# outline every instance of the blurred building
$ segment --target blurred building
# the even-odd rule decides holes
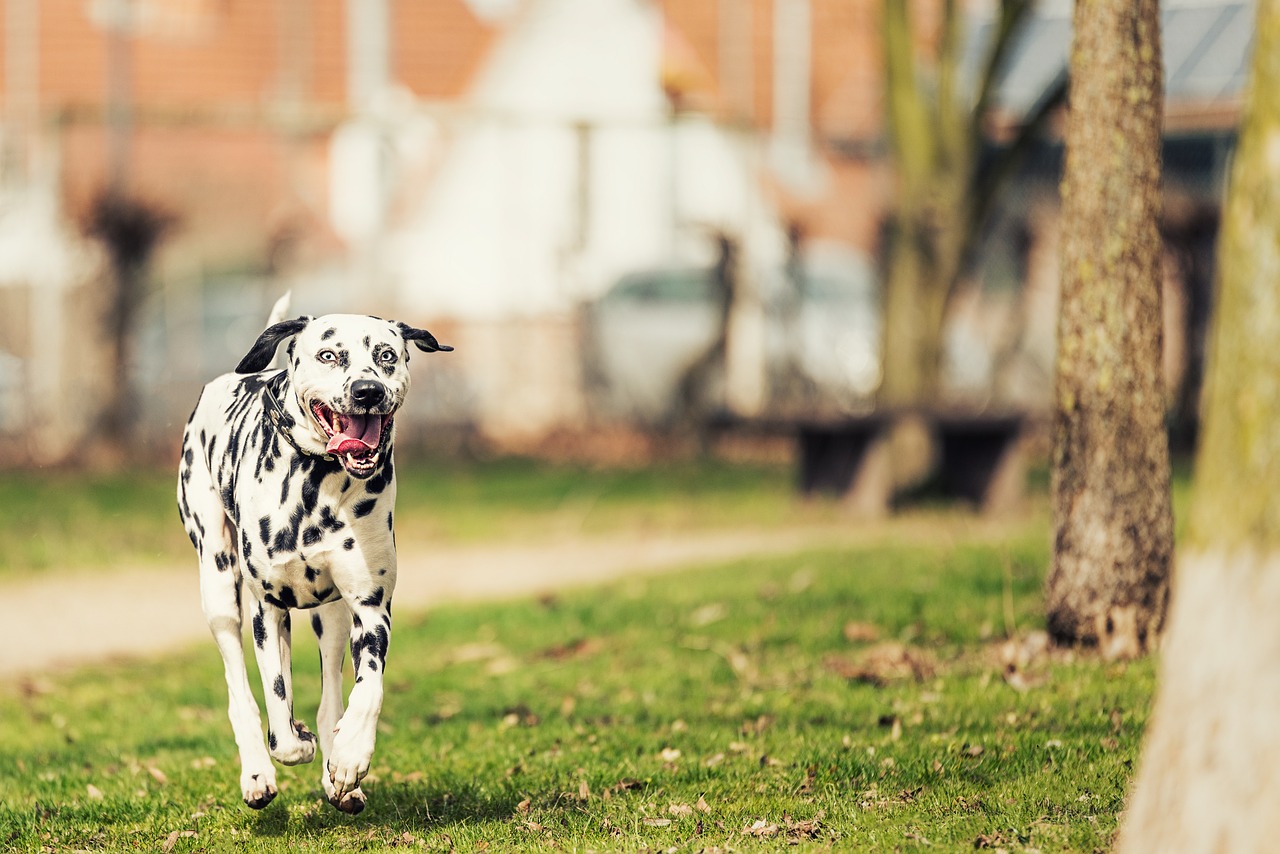
[[[105,259],[82,225],[98,195],[112,188],[177,220],[153,259],[134,373],[143,390],[139,439],[163,447],[175,439],[200,383],[236,364],[280,292],[291,288],[296,312],[378,312],[428,327],[457,352],[415,361],[414,413],[402,425],[463,425],[507,441],[526,440],[593,419],[580,309],[636,270],[714,266],[722,237],[738,248],[746,289],[734,312],[726,392],[734,407],[750,412],[768,402],[768,281],[790,263],[789,234],[840,249],[853,271],[871,267],[888,188],[880,93],[879,0],[73,0],[0,0],[0,446],[10,456],[58,459],[93,432],[105,368],[94,342],[104,306]],[[1021,247],[1013,256],[994,254],[994,303],[977,288],[967,335],[982,339],[993,316],[1029,311],[1044,320],[1045,288],[1053,289],[1053,211],[1042,195],[1041,176],[1030,174],[994,245]],[[1049,3],[1037,19],[1044,42],[1018,53],[1018,62],[1066,55],[1062,8]],[[1236,92],[1211,92],[1200,110],[1202,129],[1230,138]],[[1239,40],[1208,44],[1194,22],[1178,29],[1192,53],[1240,59]],[[1238,9],[1252,20],[1249,1],[1170,0],[1169,9]],[[1009,309],[1002,278],[1009,271],[1041,284]],[[1047,63],[1007,77],[1010,93],[1030,85]],[[1017,122],[1016,98],[1004,118]]]

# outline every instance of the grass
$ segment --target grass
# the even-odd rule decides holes
[[[714,461],[673,464],[628,470],[546,464],[524,459],[503,459],[480,463],[405,462],[398,469],[398,533],[408,549],[420,544],[462,544],[499,541],[528,542],[563,535],[681,531],[724,527],[775,526],[836,518],[833,506],[799,504],[793,499],[790,470],[782,466],[728,464]],[[170,471],[143,470],[121,474],[89,474],[62,472],[5,472],[0,486],[0,579],[30,577],[70,571],[105,571],[142,566],[186,565],[194,558],[178,519],[174,497],[175,475]]]
[[[281,795],[261,814],[241,805],[219,661],[212,646],[143,663],[94,668],[0,692],[0,847],[21,851],[93,849],[285,851],[289,850],[564,851],[963,850],[1093,851],[1110,846],[1154,690],[1151,661],[1119,666],[1067,655],[1035,655],[1010,674],[1000,653],[1002,639],[1037,627],[1048,537],[1039,521],[996,543],[962,537],[841,549],[721,565],[533,600],[441,608],[423,615],[399,615],[389,661],[389,686],[364,815],[346,818],[323,803],[314,766],[280,770]],[[315,656],[300,650],[294,668],[300,716],[311,721],[317,693]],[[602,492],[598,503],[642,501],[651,488],[640,480],[631,499],[620,484]],[[528,502],[553,513],[565,490],[532,487]],[[444,492],[486,503],[484,483],[453,482]]]

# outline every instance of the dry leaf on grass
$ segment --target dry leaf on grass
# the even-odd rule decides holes
[[[843,635],[846,641],[853,643],[869,643],[878,640],[880,636],[880,631],[878,627],[868,622],[851,621],[846,623],[843,628]]]
[[[198,835],[196,831],[190,830],[185,830],[179,831],[175,830],[169,834],[162,846],[162,851],[166,853],[171,852],[180,838],[196,838]]]
[[[556,645],[545,649],[537,653],[537,657],[555,661],[562,661],[575,658],[587,657],[601,650],[603,645],[602,641],[596,638],[576,638],[562,645]]]
[[[749,826],[743,828],[742,834],[759,838],[774,837],[779,831],[779,825],[767,822],[763,819],[759,819]]]
[[[877,644],[864,652],[856,661],[850,662],[840,658],[828,657],[825,662],[828,669],[846,679],[882,687],[894,682],[908,680],[923,681],[933,676],[937,671],[937,665],[932,655],[925,650],[891,641]]]

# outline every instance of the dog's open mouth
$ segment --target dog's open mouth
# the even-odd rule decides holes
[[[377,466],[383,441],[391,426],[395,414],[355,413],[344,413],[336,411],[320,401],[312,401],[311,406],[312,413],[328,437],[326,452],[339,458],[348,472],[357,477],[368,477]]]

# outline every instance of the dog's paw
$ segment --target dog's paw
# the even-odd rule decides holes
[[[329,802],[335,809],[350,815],[356,815],[363,811],[366,805],[366,797],[359,787],[339,797],[335,794],[327,796]]]
[[[264,809],[276,796],[278,791],[273,774],[256,773],[242,775],[241,784],[243,799],[246,805],[255,810]]]
[[[294,765],[310,763],[314,759],[317,741],[315,736],[301,721],[293,720],[292,731],[286,736],[272,736],[269,754],[283,765]]]
[[[347,794],[354,792],[368,772],[372,753],[372,739],[367,741],[353,737],[344,738],[345,731],[340,731],[335,737],[330,755],[327,762],[328,775],[334,790],[329,791],[331,803],[335,797],[341,802]]]

